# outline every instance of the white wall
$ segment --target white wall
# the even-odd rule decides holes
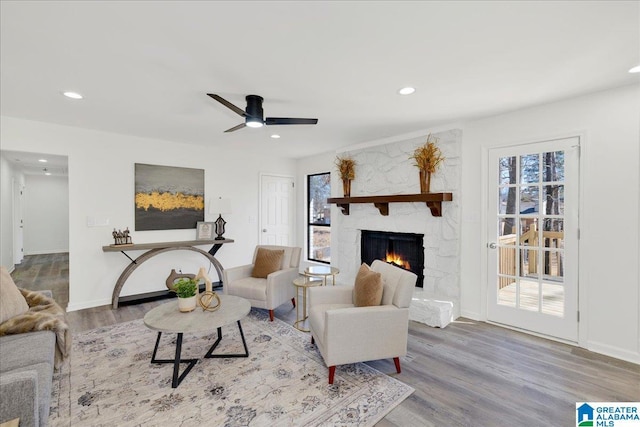
[[[5,266],[10,272],[14,268],[13,245],[14,232],[13,231],[13,199],[12,194],[13,176],[14,172],[12,166],[3,154],[0,158],[0,265]]]
[[[298,160],[297,165],[297,186],[296,199],[298,202],[296,209],[297,220],[295,224],[299,224],[297,236],[297,245],[303,249],[300,269],[302,270],[311,265],[318,265],[322,263],[308,261],[307,232],[308,234],[307,219],[307,211],[308,207],[306,198],[307,190],[307,175],[320,173],[331,172],[335,169],[334,162],[336,155],[333,151],[304,158]],[[332,189],[337,185],[332,174]],[[332,242],[334,237],[334,230],[332,226]],[[336,214],[332,208],[332,215]],[[334,254],[332,254],[332,263]]]
[[[25,255],[68,252],[69,248],[69,207],[68,180],[66,176],[25,175],[24,204],[24,251]]]
[[[242,152],[148,139],[3,117],[0,137],[3,149],[33,152],[44,152],[68,156],[69,164],[69,207],[70,297],[68,311],[110,304],[114,284],[129,261],[119,252],[104,253],[101,247],[112,243],[112,228],[134,228],[134,162],[205,169],[205,194],[207,205],[210,198],[220,196],[232,199],[233,213],[225,216],[227,221],[225,237],[234,239],[235,243],[224,245],[216,256],[224,267],[249,263],[258,239],[258,225],[248,217],[259,218],[259,173],[264,172],[294,175],[296,171],[295,160],[265,156],[248,156]],[[196,272],[200,266],[208,266],[207,259],[196,253],[185,251],[175,251],[159,255],[139,267],[126,282],[122,295],[163,289],[166,278],[172,268],[181,269],[185,272]],[[131,232],[134,243],[186,240],[195,239],[195,230],[179,230]],[[87,227],[88,217],[109,219],[109,226]],[[207,212],[204,220],[215,221],[215,215]],[[215,270],[211,269],[212,280],[217,280]],[[138,256],[143,252],[133,251],[129,255]]]
[[[580,345],[592,350],[640,363],[640,301],[638,277],[639,232],[640,106],[640,86],[633,85],[466,123],[463,130],[463,167],[462,188],[463,193],[461,315],[476,319],[486,319],[486,291],[487,287],[486,258],[486,157],[488,148],[522,143],[542,141],[559,137],[580,136],[582,143],[581,176],[581,229],[579,279],[581,321],[580,328]]]

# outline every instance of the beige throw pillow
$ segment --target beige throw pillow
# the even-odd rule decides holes
[[[15,418],[15,419],[4,422],[0,424],[0,427],[19,427],[20,422],[19,424],[20,419],[19,418]]]
[[[363,263],[360,268],[356,277],[353,293],[354,305],[357,307],[376,306],[381,304],[383,291],[383,285],[380,273],[371,270],[367,264]]]
[[[28,311],[29,307],[25,299],[15,284],[6,268],[3,265],[0,269],[0,324],[15,316],[19,315]]]
[[[284,254],[284,250],[271,250],[263,248],[259,248],[256,257],[254,267],[252,273],[252,277],[257,278],[265,278],[273,272],[280,270],[281,265]]]

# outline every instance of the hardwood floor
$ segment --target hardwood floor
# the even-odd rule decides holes
[[[52,290],[54,298],[59,305],[64,308],[68,305],[69,297],[69,253],[52,253],[54,254],[33,255],[25,256],[21,264],[16,266],[11,275],[17,286],[31,290]]]
[[[640,366],[587,351],[583,349],[532,336],[481,322],[459,319],[442,330],[411,321],[409,327],[408,355],[401,359],[402,373],[396,374],[392,359],[366,362],[371,366],[415,388],[415,392],[377,424],[378,427],[437,426],[564,426],[575,425],[575,403],[579,401],[640,401]],[[107,306],[67,313],[73,333],[141,318],[150,309],[166,301],[157,301],[135,305],[124,306],[114,310]],[[61,273],[68,270],[57,257],[44,261],[50,254],[27,259],[12,275],[20,286],[33,289],[58,289]],[[276,317],[288,323],[295,321],[295,309],[286,303],[275,311]],[[47,261],[58,266],[46,267]]]

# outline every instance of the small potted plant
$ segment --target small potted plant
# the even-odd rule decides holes
[[[196,307],[196,296],[198,288],[198,281],[190,278],[180,278],[175,284],[172,291],[176,293],[178,297],[178,307],[181,312],[192,312]]]
[[[339,155],[336,159],[335,163],[338,169],[338,171],[343,182],[343,187],[344,197],[350,197],[351,184],[351,180],[355,179],[355,168],[356,164],[355,160],[348,156],[341,157]]]
[[[419,167],[420,177],[420,187],[421,193],[430,193],[430,186],[431,174],[436,172],[436,171],[439,166],[445,159],[437,145],[438,138],[434,137],[430,133],[425,144],[418,147],[410,158],[415,161],[415,166]]]

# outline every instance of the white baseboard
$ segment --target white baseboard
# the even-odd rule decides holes
[[[480,313],[464,310],[462,310],[460,315],[462,317],[477,321],[483,321],[486,319],[483,319]]]
[[[43,255],[57,253],[68,253],[70,249],[66,248],[68,249],[55,249],[29,252],[25,252],[24,256],[35,255]]]
[[[113,300],[109,299],[103,299],[99,300],[85,301],[81,303],[74,303],[70,301],[67,306],[66,311],[69,312],[81,310],[91,308],[107,305],[111,306]]]
[[[587,349],[590,351],[633,363],[640,364],[640,353],[631,351],[617,347],[606,344],[595,342],[589,341],[587,344]]]

